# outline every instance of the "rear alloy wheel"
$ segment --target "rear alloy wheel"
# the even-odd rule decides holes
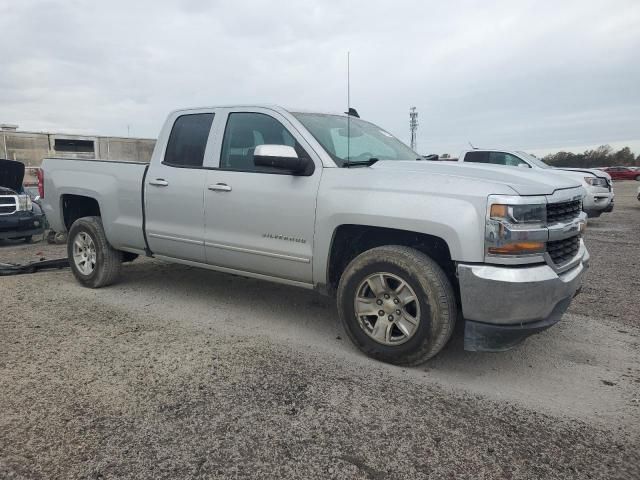
[[[69,230],[67,246],[70,267],[77,280],[84,286],[92,288],[99,288],[114,283],[119,275],[122,261],[122,253],[111,246],[106,238],[100,217],[84,217],[75,221]]]
[[[79,232],[73,243],[73,259],[75,266],[80,272],[82,274],[88,276],[92,274],[96,266],[97,257],[95,244],[90,236],[85,232]]]
[[[351,339],[365,354],[382,361],[403,365],[416,365],[422,363],[437,354],[451,337],[457,315],[457,303],[451,283],[440,266],[425,254],[412,248],[401,246],[383,246],[366,251],[351,261],[343,273],[338,287],[337,306],[344,328]]]

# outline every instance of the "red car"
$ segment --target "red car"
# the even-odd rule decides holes
[[[640,170],[636,170],[626,167],[609,167],[602,169],[602,170],[609,174],[613,180],[635,180],[640,181]]]

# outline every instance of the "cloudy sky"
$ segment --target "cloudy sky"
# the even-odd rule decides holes
[[[597,144],[628,145],[640,154],[640,1],[420,1],[329,0],[259,1],[190,0],[167,2],[158,0],[62,1],[0,0],[0,123],[15,123],[25,130],[45,130],[126,136],[128,124],[132,136],[155,137],[167,112],[180,107],[241,103],[270,103],[328,111],[344,111],[346,102],[346,52],[351,51],[351,100],[363,118],[379,124],[408,142],[408,107],[417,106],[419,113],[418,150],[423,153],[457,152],[471,141],[476,145],[521,148],[540,153],[562,149],[578,150]]]

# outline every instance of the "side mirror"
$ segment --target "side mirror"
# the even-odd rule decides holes
[[[311,160],[307,158],[299,158],[294,148],[287,145],[282,145],[264,144],[255,147],[254,156],[254,164],[257,166],[269,167],[288,171],[295,174],[300,174],[306,171]]]

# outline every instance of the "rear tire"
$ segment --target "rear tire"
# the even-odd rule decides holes
[[[86,287],[93,288],[98,288],[109,285],[115,282],[120,274],[122,259],[122,253],[111,246],[106,238],[100,217],[90,216],[92,217],[83,217],[75,221],[69,230],[67,248],[69,263],[72,271],[79,283]]]
[[[440,352],[452,335],[457,317],[457,302],[451,283],[440,266],[426,255],[412,248],[401,246],[384,246],[369,250],[359,255],[347,266],[339,282],[337,300],[339,315],[347,333],[356,346],[369,356],[385,362],[401,365],[417,365],[426,361]]]

